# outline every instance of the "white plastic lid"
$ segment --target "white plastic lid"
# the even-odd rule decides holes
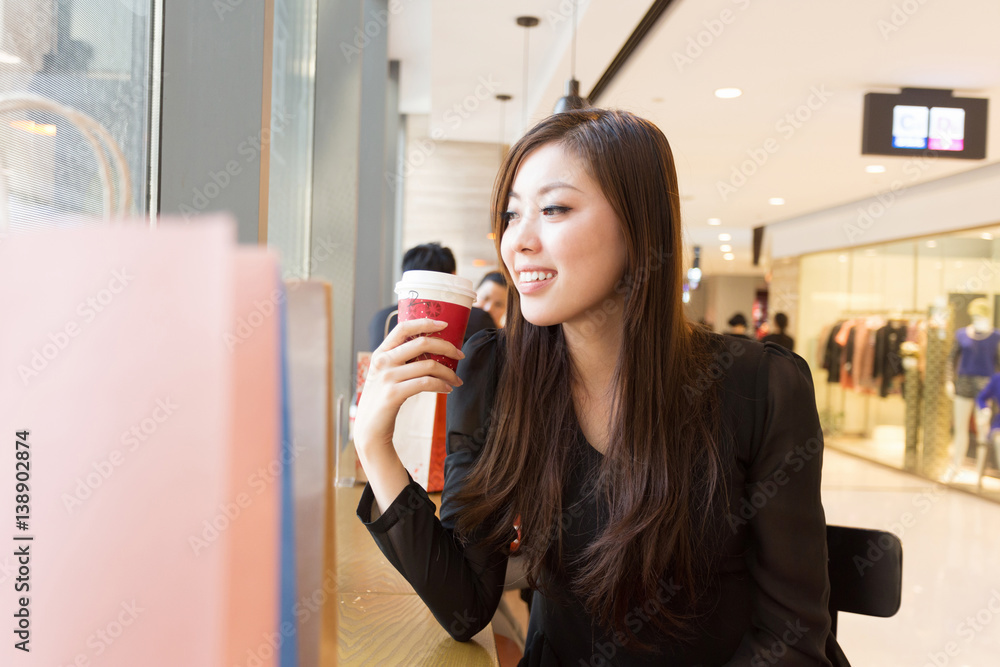
[[[411,290],[435,290],[451,292],[474,299],[477,297],[471,280],[451,274],[433,271],[411,270],[403,273],[401,281],[396,284],[395,291],[399,297]]]

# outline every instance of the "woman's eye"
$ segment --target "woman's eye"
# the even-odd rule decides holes
[[[507,210],[501,214],[501,219],[504,224],[508,224],[511,220],[515,219],[518,214],[516,212]]]
[[[549,206],[542,209],[542,213],[547,216],[551,216],[560,215],[564,214],[570,210],[568,207],[562,206]]]

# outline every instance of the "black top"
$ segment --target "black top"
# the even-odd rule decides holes
[[[763,337],[760,341],[765,343],[769,342],[773,342],[790,351],[794,351],[794,339],[786,334],[778,332],[778,333],[769,334]]]
[[[523,665],[575,665],[610,664],[633,666],[763,665],[847,665],[829,630],[826,526],[820,499],[822,439],[808,366],[801,358],[777,346],[717,335],[719,365],[726,369],[721,381],[722,449],[731,463],[727,476],[731,499],[727,515],[716,517],[724,539],[716,575],[709,584],[696,639],[684,644],[656,636],[645,614],[656,613],[656,600],[667,604],[678,592],[667,572],[643,609],[637,608],[625,621],[643,640],[656,644],[660,654],[639,653],[594,624],[567,584],[552,587],[564,592],[562,601],[534,593]],[[421,487],[412,482],[375,521],[370,521],[374,495],[368,485],[357,510],[380,549],[414,588],[444,628],[457,640],[468,640],[491,621],[502,593],[509,552],[462,546],[453,533],[457,509],[451,499],[476,458],[486,435],[501,361],[497,331],[489,331],[470,340],[457,370],[464,382],[448,398],[448,439],[440,522],[434,515],[435,507]],[[563,503],[575,520],[563,523],[567,562],[595,538],[602,514],[596,498],[587,492],[587,483],[602,455],[589,445],[580,432]]]
[[[398,307],[394,305],[380,310],[371,320],[369,327],[370,351],[376,350],[384,340],[386,329],[386,319],[389,318],[388,332],[394,329],[397,324],[397,317],[394,313],[389,319],[390,314]],[[496,328],[496,324],[490,315],[481,309],[472,307],[463,340],[466,343],[471,337],[480,331]]]

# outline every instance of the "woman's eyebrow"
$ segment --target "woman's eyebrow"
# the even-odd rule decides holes
[[[543,186],[538,191],[538,195],[543,195],[555,189],[566,188],[582,192],[580,189],[568,183],[561,181],[556,181]],[[519,195],[515,192],[511,191],[508,196],[515,199],[520,199]]]

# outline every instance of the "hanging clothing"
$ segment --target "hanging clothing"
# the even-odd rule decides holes
[[[878,392],[881,397],[886,397],[893,393],[901,393],[901,387],[897,379],[902,377],[903,373],[902,358],[900,352],[900,346],[905,342],[908,329],[907,322],[891,321],[877,331],[876,336],[874,367],[874,377],[879,379]]]
[[[828,383],[840,383],[841,366],[843,359],[843,344],[838,342],[840,331],[847,322],[842,320],[836,323],[831,330],[827,341],[823,364],[822,368],[828,371]]]

